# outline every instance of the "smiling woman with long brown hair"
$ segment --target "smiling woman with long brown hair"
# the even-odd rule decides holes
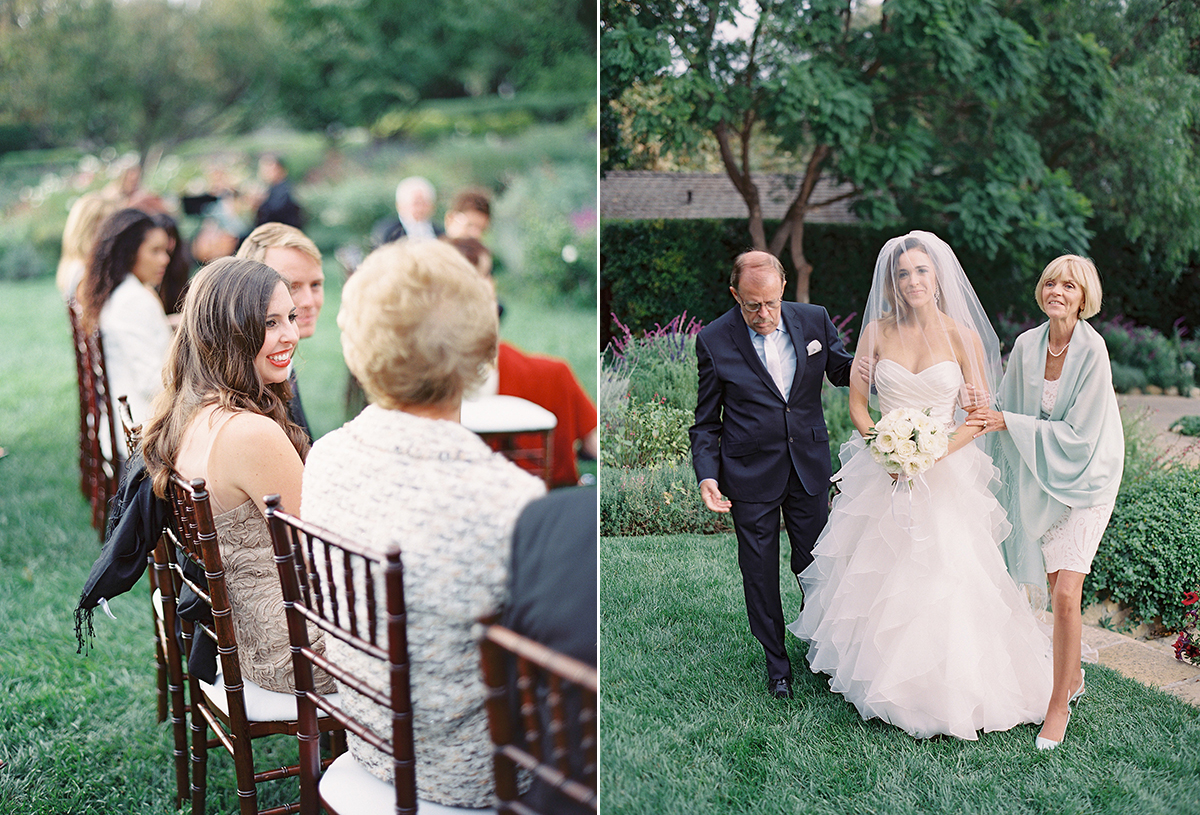
[[[262,502],[266,494],[281,494],[286,506],[298,507],[307,437],[287,416],[289,364],[299,338],[288,284],[275,270],[255,261],[225,258],[206,266],[195,278],[186,297],[181,324],[172,344],[164,373],[165,389],[157,400],[143,439],[143,455],[157,495],[165,496],[171,468],[187,479],[204,478],[210,495],[228,586],[244,677],[273,692],[292,693],[292,667],[282,598]]]

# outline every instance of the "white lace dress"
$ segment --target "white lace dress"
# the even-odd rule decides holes
[[[914,482],[912,489],[896,483],[871,456],[857,432],[841,449],[840,492],[814,549],[814,561],[800,576],[806,596],[804,610],[788,630],[809,643],[807,658],[813,671],[830,675],[830,688],[854,704],[864,718],[880,718],[919,738],[945,734],[974,741],[979,730],[994,731],[1042,721],[1053,685],[1050,640],[1037,624],[1027,600],[1008,574],[998,546],[1011,527],[988,486],[998,474],[989,457],[974,443],[942,459]],[[932,408],[932,415],[950,426],[963,377],[957,363],[943,360],[915,374],[889,359],[876,365],[876,385],[883,414],[897,407]]]
[[[1063,569],[1085,574],[1090,573],[1091,564],[1115,507],[1115,499],[1099,506],[1070,508],[1047,531],[1040,539],[1046,572],[1051,574]],[[1047,420],[1057,401],[1059,380],[1044,380],[1041,402],[1041,418]]]

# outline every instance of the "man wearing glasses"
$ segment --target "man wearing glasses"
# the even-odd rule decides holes
[[[838,387],[849,384],[852,363],[824,307],[783,301],[785,278],[780,260],[765,251],[749,251],[736,258],[729,286],[737,305],[699,332],[696,343],[699,379],[695,424],[690,429],[691,450],[702,498],[710,511],[732,512],[751,632],[765,648],[769,693],[776,698],[791,698],[792,670],[786,651],[778,569],[781,508],[791,548],[790,567],[796,575],[812,562],[812,547],[827,518],[831,467],[828,439],[820,397],[824,377]]]

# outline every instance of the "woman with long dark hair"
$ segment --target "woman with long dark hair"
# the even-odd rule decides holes
[[[255,261],[225,257],[205,267],[192,282],[164,372],[165,390],[155,402],[153,416],[144,433],[142,449],[156,495],[165,497],[171,469],[186,479],[204,478],[210,495],[239,645],[243,677],[273,692],[292,693],[292,668],[283,604],[262,497],[280,493],[286,506],[298,507],[307,437],[286,415],[289,398],[288,367],[299,337],[288,284],[275,270]]]
[[[162,389],[162,367],[171,338],[171,329],[156,291],[170,260],[168,235],[148,214],[136,209],[122,209],[111,215],[101,226],[79,294],[85,330],[99,329],[103,340],[110,393],[113,397],[126,396],[135,422],[144,422],[148,417],[152,400]]]

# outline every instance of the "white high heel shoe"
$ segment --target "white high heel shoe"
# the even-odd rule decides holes
[[[1071,710],[1068,706],[1068,714],[1066,724],[1064,727],[1063,738],[1057,741],[1045,738],[1039,734],[1035,739],[1035,747],[1039,750],[1052,750],[1056,748],[1065,740],[1066,726],[1069,726]]]
[[[1086,690],[1086,677],[1085,672],[1081,667],[1081,684],[1075,693],[1068,699],[1068,705],[1076,702],[1083,696]]]

